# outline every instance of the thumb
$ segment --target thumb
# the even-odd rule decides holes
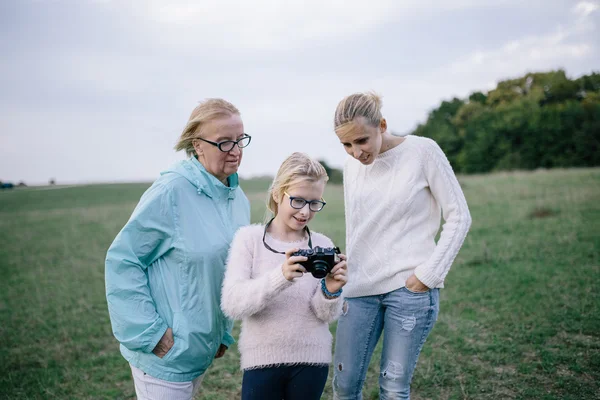
[[[294,248],[290,248],[292,249],[288,249],[285,253],[287,259],[289,259],[292,255],[294,253],[298,251],[300,249]]]

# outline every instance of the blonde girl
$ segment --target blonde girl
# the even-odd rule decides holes
[[[332,270],[323,277],[317,273],[311,273],[300,263],[306,263],[309,258],[293,254],[301,249],[331,249],[335,246],[326,236],[309,230],[308,223],[325,205],[323,194],[328,177],[321,164],[302,153],[294,153],[283,162],[269,189],[267,206],[274,217],[264,225],[252,225],[239,229],[232,243],[222,293],[222,310],[231,318],[243,321],[239,344],[243,373],[242,400],[320,399],[327,378],[332,349],[332,339],[328,324],[339,317],[342,306],[342,287],[347,283],[347,268],[344,254],[329,264]]]

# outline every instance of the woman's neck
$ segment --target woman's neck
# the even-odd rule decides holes
[[[287,226],[277,215],[274,219],[269,226],[268,232],[271,236],[280,241],[287,242],[294,242],[303,240],[305,237],[305,229],[299,230],[294,230]]]
[[[224,176],[218,176],[210,171],[206,166],[206,165],[203,159],[197,155],[194,156],[197,160],[204,168],[207,172],[214,176],[226,186],[229,186],[229,181],[228,176],[222,177]]]
[[[392,135],[389,131],[385,131],[383,135],[381,147],[380,152],[380,154],[385,152],[397,146],[402,143],[405,139],[404,137],[396,136]]]

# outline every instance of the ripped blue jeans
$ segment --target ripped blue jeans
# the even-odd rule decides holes
[[[439,310],[439,289],[434,289],[421,293],[412,292],[404,287],[385,294],[345,299],[343,313],[338,322],[334,358],[334,376],[333,381],[334,399],[343,400],[362,400],[362,388],[373,352],[382,333],[384,334],[379,379],[381,400],[401,399],[410,399],[410,384],[420,351],[437,318]]]

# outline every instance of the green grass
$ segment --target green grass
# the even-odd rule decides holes
[[[600,169],[575,169],[460,177],[473,217],[473,226],[442,290],[440,316],[422,352],[413,381],[413,399],[600,399]],[[112,240],[127,219],[147,184],[79,186],[53,190],[20,189],[0,192],[0,338],[0,399],[132,399],[134,394],[129,367],[121,357],[111,331],[104,294],[104,255]],[[239,399],[241,380],[238,350],[234,347],[212,365],[204,382],[201,399]],[[343,198],[341,187],[330,185],[326,192],[327,208],[310,224],[313,230],[324,232],[342,246],[344,242]],[[243,183],[253,206],[253,222],[263,220],[266,179]],[[366,399],[377,399],[379,346],[372,361],[364,391]],[[331,373],[324,398],[331,398]]]

